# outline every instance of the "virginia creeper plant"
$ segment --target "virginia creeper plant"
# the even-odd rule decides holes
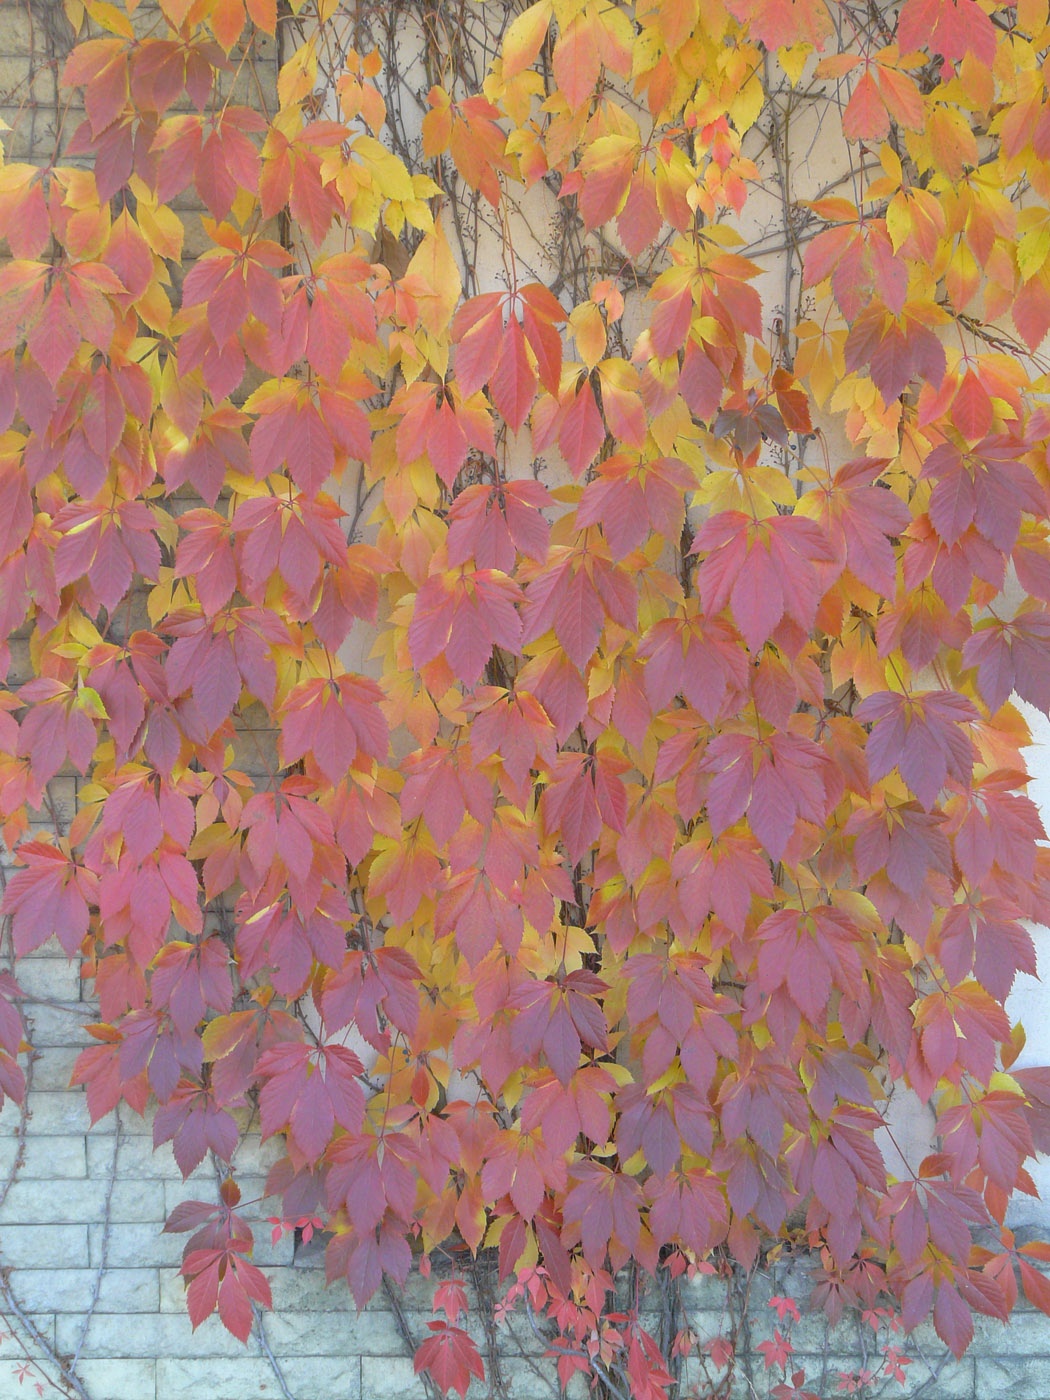
[[[1050,709],[1050,377],[1042,348],[1050,323],[1050,33],[1046,0],[536,0],[393,0],[388,4],[258,0],[64,0],[71,36],[54,154],[6,161],[0,176],[0,630],[11,689],[0,692],[0,820],[19,866],[3,896],[17,955],[55,938],[94,981],[101,1014],[75,1072],[97,1120],[125,1099],[189,1174],[210,1152],[229,1163],[249,1116],[285,1148],[267,1183],[285,1219],[328,1231],[327,1269],[361,1304],[420,1259],[497,1249],[502,1280],[556,1331],[557,1372],[660,1400],[674,1379],[638,1317],[601,1323],[616,1274],[670,1275],[809,1249],[815,1306],[932,1324],[959,1355],[979,1314],[1006,1319],[1019,1290],[1050,1314],[1045,1246],[1016,1244],[1004,1221],[1012,1193],[1035,1191],[1025,1163],[1050,1145],[1050,1071],[1015,1066],[1025,1038],[1003,1007],[1017,973],[1036,970],[1027,920],[1050,920],[1050,852],[1026,786],[1024,701]],[[167,1224],[190,1235],[182,1269],[194,1325],[213,1311],[242,1339],[269,1296],[231,1173],[216,1205],[187,1201]],[[450,1282],[416,1364],[439,1388],[463,1391],[484,1366]],[[927,1153],[900,1151],[886,1117],[891,1092],[918,1100],[936,1119]],[[0,998],[0,1085],[20,1098],[22,1019]],[[43,831],[52,779],[76,774],[76,815]],[[275,41],[283,59],[273,110],[251,77]],[[205,251],[184,256],[190,223]]]

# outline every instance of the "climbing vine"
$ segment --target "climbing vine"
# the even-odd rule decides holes
[[[1024,1034],[1005,1009],[1016,975],[1036,971],[1029,921],[1047,920],[1048,856],[1025,765],[1025,703],[1050,710],[1050,421],[1044,340],[1050,324],[1050,28],[1045,1],[567,0],[276,5],[273,0],[66,1],[51,152],[28,99],[9,123],[0,194],[0,608],[8,689],[0,693],[0,821],[18,864],[2,899],[18,956],[54,938],[93,980],[101,1011],[75,1071],[93,1115],[154,1109],[154,1136],[187,1175],[210,1153],[229,1165],[247,1121],[286,1144],[267,1184],[285,1219],[325,1230],[329,1278],[345,1280],[357,1305],[440,1257],[456,1261],[415,1363],[442,1392],[486,1374],[478,1343],[460,1323],[469,1271],[490,1331],[514,1303],[545,1335],[560,1383],[580,1372],[607,1395],[666,1397],[701,1353],[714,1391],[734,1346],[701,1349],[671,1295],[683,1276],[743,1277],[807,1254],[813,1306],[913,1329],[927,1317],[956,1355],[970,1343],[974,1313],[1006,1318],[1019,1292],[1050,1313],[1042,1244],[1018,1244],[1005,1224],[1011,1194],[1035,1190],[1025,1164],[1050,1145],[1050,1070],[1023,1066]],[[194,1325],[214,1311],[241,1338],[270,1299],[232,1169],[215,1203],[186,1201],[166,1226],[189,1235],[182,1271]],[[22,1018],[0,999],[0,1085],[22,1098]],[[766,1358],[786,1396],[808,1394],[780,1329]],[[933,1115],[929,1148],[915,1155],[897,1132],[907,1102]],[[641,1280],[667,1292],[659,1338],[640,1321]],[[60,820],[48,786],[76,774],[75,812]],[[502,1301],[470,1260],[495,1250]],[[890,1336],[886,1376],[904,1369]]]

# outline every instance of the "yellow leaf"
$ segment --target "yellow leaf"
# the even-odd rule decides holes
[[[515,18],[505,33],[503,43],[503,79],[509,80],[531,65],[537,56],[548,31],[551,17],[551,0],[539,0]]]
[[[140,318],[153,330],[166,334],[171,326],[172,316],[172,307],[162,288],[157,281],[152,281],[140,297],[136,299],[135,306]]]
[[[362,135],[355,140],[352,148],[355,156],[359,157],[383,195],[389,199],[399,201],[412,200],[416,197],[412,179],[401,160],[373,137]]]
[[[147,611],[151,622],[155,627],[160,621],[171,609],[172,587],[172,578],[173,570],[163,567],[159,572],[161,582],[149,591],[147,598]]]
[[[247,189],[239,188],[234,198],[231,212],[242,226],[249,222],[258,205],[258,197]]]
[[[752,510],[764,518],[776,515],[776,505],[795,505],[795,493],[790,481],[783,473],[772,467],[760,466],[747,471],[729,470],[711,472],[697,489],[695,499],[709,508],[713,515],[728,510]]]
[[[964,243],[958,243],[944,274],[946,288],[955,308],[960,311],[967,306],[976,294],[980,284],[980,270],[970,248]]]
[[[169,207],[158,202],[144,183],[134,175],[129,183],[136,198],[137,221],[142,232],[153,251],[161,257],[178,262],[181,257],[185,228],[181,219]]]
[[[294,108],[315,89],[317,73],[317,59],[315,47],[315,39],[311,36],[303,46],[299,48],[283,66],[278,77],[278,96],[281,108]]]
[[[559,30],[563,32],[575,17],[581,14],[587,4],[587,0],[553,0],[553,11]]]
[[[102,638],[94,623],[88,616],[77,609],[70,616],[69,630],[72,637],[84,647],[91,648],[101,644]]]
[[[780,47],[777,52],[777,59],[793,86],[797,86],[801,80],[807,61],[813,50],[812,45],[808,43],[799,43],[789,46]]]
[[[676,453],[676,439],[683,438],[689,441],[694,435],[693,421],[691,413],[681,398],[677,398],[667,409],[653,420],[650,431],[662,455],[672,455]]]
[[[886,226],[895,252],[898,252],[905,241],[913,232],[913,221],[910,204],[903,193],[899,193],[890,201],[886,215]]]
[[[414,227],[429,233],[433,228],[433,218],[429,206],[422,200],[415,199],[405,201],[400,207],[406,221]]]
[[[883,923],[874,904],[863,894],[857,890],[839,890],[831,891],[831,900],[834,905],[847,911],[860,928],[869,932],[874,932],[883,928]]]
[[[295,399],[298,387],[295,381],[287,380],[270,379],[258,386],[244,403],[244,412],[255,413],[266,407],[275,408],[291,402]]]
[[[1017,262],[1023,281],[1028,282],[1034,276],[1041,271],[1050,252],[1050,227],[1037,230],[1031,230],[1020,239],[1017,249]]]
[[[417,201],[427,200],[433,198],[441,193],[439,186],[429,176],[422,174],[413,174],[412,179],[414,198]]]
[[[992,1075],[989,1082],[989,1091],[994,1092],[1003,1092],[1013,1094],[1022,1099],[1026,1098],[1025,1094],[1017,1080],[1011,1075],[996,1070]]]
[[[1046,223],[1044,211],[1032,210],[1044,218],[1042,224],[1028,229],[1021,235],[1016,248],[1017,265],[1023,279],[1026,283],[1042,269],[1050,252],[1050,223]]]
[[[675,1058],[665,1072],[646,1086],[647,1095],[653,1095],[676,1084],[683,1082],[685,1075],[678,1061]]]
[[[606,330],[598,307],[592,302],[585,302],[574,308],[569,317],[569,325],[573,335],[580,355],[589,370],[593,369],[605,352],[606,344]]]
[[[127,14],[122,10],[104,0],[89,0],[85,7],[90,18],[105,30],[130,40],[134,38],[134,32]]]
[[[729,114],[737,130],[742,134],[748,131],[756,122],[765,104],[766,97],[760,76],[756,72],[744,84],[729,104]]]
[[[900,185],[903,181],[903,168],[899,155],[887,141],[880,148],[880,161],[887,175],[894,184]]]
[[[426,235],[409,263],[404,280],[419,283],[419,289],[412,288],[418,298],[422,325],[435,336],[440,336],[447,329],[460,297],[462,286],[459,270],[440,221],[436,221],[433,232]]]
[[[976,138],[968,122],[958,110],[942,105],[936,105],[930,117],[925,135],[925,140],[937,169],[954,181],[961,179],[965,165],[976,166],[978,159]]]

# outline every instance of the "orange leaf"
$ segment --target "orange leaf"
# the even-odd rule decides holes
[[[842,129],[847,139],[877,141],[882,139],[889,133],[889,117],[882,94],[870,70],[866,70],[855,87],[843,116]]]

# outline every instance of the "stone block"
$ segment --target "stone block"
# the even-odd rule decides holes
[[[997,1319],[974,1314],[974,1339],[969,1350],[976,1355],[1037,1355],[1050,1352],[1050,1318],[1037,1311],[1015,1310],[1006,1324]],[[934,1366],[940,1358],[949,1353],[945,1343],[937,1336],[932,1319],[928,1319],[907,1336],[901,1334],[899,1345],[909,1355],[924,1354]]]
[[[699,1342],[703,1344],[727,1333],[730,1327],[728,1315],[722,1311],[694,1311],[690,1309],[685,1314],[689,1329],[697,1337]]]
[[[0,56],[0,101],[36,106],[38,109],[53,104],[54,96],[53,78],[45,69],[42,61],[31,63],[23,56]]]
[[[182,1183],[182,1177],[171,1151],[170,1145],[165,1144],[154,1152],[151,1137],[142,1133],[123,1136],[120,1149],[119,1164],[120,1177],[127,1180],[146,1178],[156,1180],[170,1179]],[[108,1177],[112,1161],[113,1149],[112,1137],[94,1132],[87,1139],[87,1161],[88,1175],[92,1177]],[[210,1162],[206,1159],[186,1181],[186,1199],[207,1198],[208,1192],[215,1195],[215,1172]],[[135,1115],[127,1113],[125,1118],[132,1119]]]
[[[150,1223],[114,1223],[109,1226],[106,1254],[106,1265],[111,1268],[180,1266],[185,1240],[179,1236],[162,1233],[162,1222]],[[89,1267],[98,1267],[102,1259],[103,1224],[97,1223],[88,1226],[90,1242]]]
[[[53,839],[56,816],[61,823],[69,823],[76,813],[78,786],[82,780],[76,769],[67,761],[59,772],[47,785],[48,804],[36,814],[30,809],[30,821],[38,823]],[[44,945],[54,957],[66,956],[56,938]]]
[[[24,111],[16,106],[0,106],[0,116],[11,128],[10,132],[4,132],[4,153],[9,161],[39,161],[53,150],[57,128],[55,109],[36,112],[36,124],[28,121]]]
[[[46,1224],[68,1222],[74,1224],[101,1218],[105,1197],[105,1182],[82,1179],[51,1182],[45,1179],[16,1180],[4,1203],[2,1219],[10,1222]]]
[[[152,1360],[123,1359],[81,1359],[76,1369],[89,1395],[100,1400],[160,1400],[156,1386],[156,1363]]]
[[[15,1277],[16,1292],[20,1302],[29,1312],[46,1308],[58,1314],[71,1313],[82,1319],[91,1303],[98,1275],[94,1268],[21,1268]],[[108,1268],[103,1271],[95,1313],[112,1313],[121,1315],[157,1312],[159,1298],[158,1271],[154,1269]]]
[[[187,211],[181,215],[184,231],[183,257],[184,261],[195,259],[215,245],[203,228],[200,214],[192,211]]]
[[[51,1091],[31,1094],[29,1102],[31,1116],[29,1134],[35,1137],[66,1136],[85,1134],[92,1129],[85,1094],[81,1089],[67,1091]],[[100,1129],[105,1132],[105,1124],[99,1124]]]
[[[246,67],[229,74],[218,73],[216,85],[217,95],[232,103],[242,105],[256,105],[257,101],[256,77]],[[275,94],[276,89],[275,75],[272,70],[267,74],[266,65],[259,65],[258,78],[264,90],[269,89],[271,94]]]
[[[356,1310],[345,1282],[336,1281],[330,1287],[326,1285],[324,1270],[286,1266],[269,1268],[267,1273],[271,1286],[275,1314],[298,1312],[325,1314]]]
[[[1043,1355],[1007,1355],[993,1356],[981,1355],[976,1358],[976,1395],[979,1400],[1046,1400],[1050,1393],[1050,1319],[1045,1319],[1046,1337]]]
[[[268,1397],[278,1397],[281,1392],[270,1363],[266,1358],[246,1355],[242,1354],[237,1357],[201,1359],[195,1358],[160,1358],[157,1363],[157,1400],[244,1400],[264,1400]],[[326,1391],[319,1385],[314,1393],[316,1400],[329,1400]],[[310,1400],[308,1393],[292,1392],[304,1400]]]
[[[0,1361],[23,1360],[27,1349],[35,1356],[37,1349],[27,1335],[20,1328],[17,1334],[5,1321],[5,1326],[0,1331]],[[31,1313],[32,1322],[47,1341],[53,1347],[55,1336],[55,1317],[50,1314]]]
[[[773,1339],[775,1329],[787,1336],[788,1331],[796,1351],[820,1354],[827,1352],[862,1355],[861,1324],[858,1319],[845,1318],[836,1328],[831,1326],[825,1314],[800,1310],[800,1318],[797,1322],[791,1317],[780,1320],[775,1310],[765,1306],[760,1312],[752,1310],[751,1317],[752,1339],[754,1344]],[[877,1344],[877,1339],[870,1327],[865,1327],[864,1342],[870,1352]]]
[[[975,1338],[973,1349],[977,1355],[991,1354],[1022,1355],[1050,1355],[1050,1318],[1038,1311],[1014,1311],[1009,1322],[1004,1324],[996,1319],[975,1317]]]
[[[699,1273],[691,1280],[683,1277],[680,1284],[682,1305],[690,1314],[694,1311],[721,1313],[725,1307],[729,1285],[728,1281],[715,1275]]]
[[[347,1306],[344,1311],[314,1315],[308,1312],[282,1313],[276,1310],[265,1317],[266,1332],[271,1348],[278,1357],[331,1355],[399,1358],[405,1356],[405,1348],[392,1313],[376,1312],[358,1315],[349,1294],[344,1288]],[[426,1335],[426,1318],[414,1315],[409,1318],[410,1331],[420,1341]]]
[[[125,1102],[119,1106],[122,1135],[122,1153],[129,1140],[137,1138],[150,1140],[148,1145],[152,1146],[153,1123],[154,1113],[148,1110],[144,1116],[132,1110]],[[106,1136],[112,1136],[114,1121],[112,1115],[100,1120],[93,1131],[100,1132]],[[171,1147],[161,1148],[170,1155]]]
[[[414,1372],[412,1360],[403,1355],[386,1357],[366,1356],[361,1358],[361,1393],[369,1400],[427,1400],[427,1393],[421,1380]]]
[[[79,959],[71,961],[64,957],[54,956],[56,948],[49,943],[45,947],[50,956],[19,960],[16,972],[17,981],[28,997],[43,997],[68,1001],[79,1001],[82,988]]]
[[[71,1079],[79,1051],[71,1047],[52,1047],[41,1051],[34,1063],[32,1078],[32,1092],[67,1091],[70,1087]],[[20,963],[18,971],[20,977],[28,963]]]
[[[9,643],[10,663],[7,678],[8,689],[16,689],[34,676],[31,657],[29,642],[21,638],[12,638]],[[5,21],[4,30],[4,46],[17,44],[17,37],[7,39],[7,26]],[[25,15],[12,16],[17,26],[18,20],[25,20]]]
[[[280,765],[277,750],[278,734],[276,730],[253,725],[237,732],[234,739],[234,760],[237,767],[253,778],[265,777],[268,764],[272,768]]]
[[[117,1173],[110,1206],[110,1220],[115,1223],[148,1222],[152,1225],[162,1226],[167,1217],[164,1205],[164,1183],[159,1181],[138,1181],[126,1178],[121,1155],[117,1164]]]
[[[429,1280],[424,1279],[415,1267],[411,1270],[403,1286],[396,1289],[402,1308],[409,1313],[416,1312],[430,1316],[433,1294],[436,1283],[449,1274],[440,1274],[436,1266],[433,1277]],[[383,1291],[379,1290],[365,1307],[366,1312],[384,1312],[389,1310],[389,1303]],[[468,1305],[474,1310],[476,1301],[472,1290],[468,1288]]]
[[[236,1169],[239,1174],[265,1177],[271,1166],[286,1154],[283,1141],[279,1136],[273,1136],[263,1142],[259,1132],[246,1132],[239,1144],[236,1155]]]
[[[414,1400],[427,1394],[420,1378],[415,1373],[412,1360],[403,1354],[395,1358],[379,1358],[367,1356],[362,1358],[361,1394],[364,1400]],[[547,1400],[551,1394],[555,1373],[551,1362],[530,1363],[519,1358],[507,1357],[502,1360],[500,1370],[501,1380],[511,1400]],[[484,1382],[473,1380],[467,1392],[466,1400],[484,1400],[492,1393],[487,1375]],[[585,1384],[570,1388],[569,1395],[581,1397],[587,1393]]]
[[[8,1160],[13,1161],[17,1153],[17,1146],[20,1140],[19,1135],[22,1122],[22,1107],[11,1099],[5,1097],[3,1105],[0,1109],[0,1133],[4,1134],[1,1140],[11,1143],[11,1149]]]
[[[41,1005],[26,997],[24,1004],[26,1013],[31,1025],[30,1039],[35,1049],[42,1050],[52,1046],[84,1048],[90,1041],[83,1028],[85,1024],[98,1017],[89,1005],[70,1002],[65,1007]]]
[[[75,1178],[85,1176],[87,1169],[85,1138],[79,1136],[39,1138],[28,1135],[18,1176],[19,1180],[42,1178],[47,1180]],[[0,1174],[5,1180],[12,1167],[18,1151],[19,1144],[15,1137],[6,1133],[0,1137]],[[10,1119],[0,1116],[0,1124],[15,1123],[16,1119],[13,1113]]]
[[[53,1267],[58,1263],[82,1267],[89,1264],[88,1237],[89,1227],[84,1223],[55,1225],[5,1224],[0,1227],[0,1257],[4,1264],[13,1268],[40,1268]]]
[[[326,1288],[324,1270],[302,1270],[285,1261],[282,1265],[262,1265],[271,1286],[274,1316],[297,1315],[317,1315],[318,1324],[326,1323],[331,1314],[348,1314],[352,1319],[357,1317],[357,1310],[345,1282],[338,1280]],[[185,1288],[182,1280],[175,1270],[162,1270],[160,1276],[160,1311],[178,1311],[185,1309]],[[386,1300],[379,1294],[376,1306],[362,1313],[360,1324],[370,1338],[377,1326],[385,1334],[385,1323],[376,1321],[389,1311],[387,1307],[378,1306]],[[430,1317],[419,1315],[420,1327]],[[260,1263],[258,1252],[252,1262]]]
[[[355,1355],[343,1357],[323,1356],[299,1357],[283,1357],[278,1353],[278,1362],[290,1392],[300,1400],[362,1400],[373,1400],[361,1387],[361,1358]],[[263,1394],[270,1395],[273,1391],[273,1386]]]
[[[187,1313],[177,1314],[142,1313],[135,1316],[133,1322],[126,1316],[96,1313],[92,1316],[81,1351],[81,1356],[101,1359],[119,1357],[150,1359],[192,1357],[241,1358],[245,1356],[245,1345],[223,1327],[217,1316],[209,1317],[194,1333]],[[59,1315],[56,1329],[56,1341],[60,1351],[73,1351],[79,1341],[83,1319],[70,1315]],[[249,1339],[249,1354],[259,1352],[256,1344]]]
[[[44,1223],[104,1221],[109,1178],[92,1178],[51,1183],[45,1179],[19,1180],[12,1188],[5,1203],[4,1218],[14,1221]],[[146,1222],[163,1224],[163,1183],[120,1180],[118,1160],[118,1174],[110,1196],[110,1221],[115,1222]]]
[[[252,1259],[259,1267],[286,1266],[291,1265],[293,1250],[293,1238],[291,1234],[285,1234],[277,1242],[273,1242],[271,1235],[272,1228],[265,1219],[251,1212],[246,1212],[247,1218],[253,1227],[255,1243]]]
[[[6,9],[0,24],[0,47],[4,55],[23,58],[40,53],[45,43],[45,36],[39,23],[34,23],[30,10],[21,11]]]

